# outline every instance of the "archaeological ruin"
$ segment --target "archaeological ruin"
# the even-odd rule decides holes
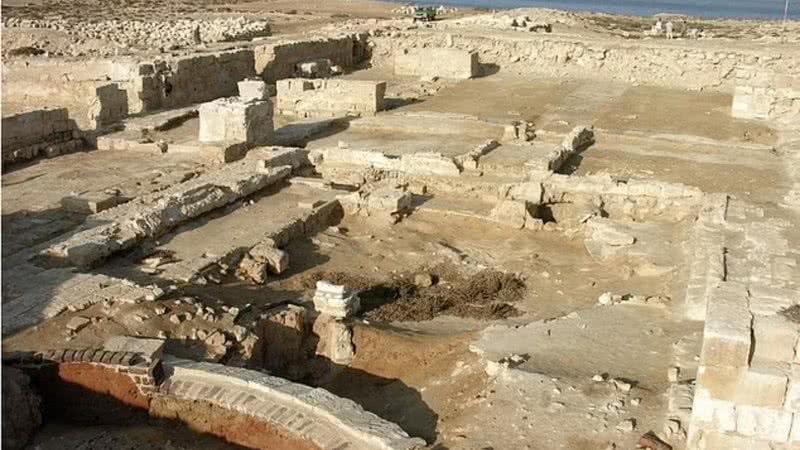
[[[12,0],[2,5],[2,254],[3,446],[7,448],[409,450],[525,449],[800,450],[800,22],[686,18],[672,40],[654,27],[651,18],[535,9],[489,11],[440,7],[435,20],[417,22],[413,8],[360,0],[307,5],[302,2],[112,2],[100,5],[52,0],[31,3]]]

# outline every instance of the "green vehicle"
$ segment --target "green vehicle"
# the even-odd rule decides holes
[[[436,8],[432,7],[417,7],[414,14],[414,22],[419,21],[425,22],[429,22],[435,20],[437,13]]]

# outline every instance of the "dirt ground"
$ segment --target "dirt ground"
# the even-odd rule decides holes
[[[285,303],[310,306],[316,280],[338,282],[358,291],[364,309],[353,319],[355,358],[350,366],[314,382],[421,437],[435,450],[550,449],[589,450],[633,447],[639,436],[650,430],[661,432],[669,411],[667,370],[684,357],[688,382],[701,344],[702,323],[683,320],[680,309],[687,283],[687,243],[693,217],[626,223],[639,229],[633,251],[603,261],[587,250],[584,227],[553,223],[541,230],[515,230],[487,220],[494,204],[480,197],[420,196],[410,216],[390,227],[358,215],[348,215],[325,231],[287,244],[290,268],[258,285],[229,278],[204,284],[179,283],[160,272],[143,270],[147,256],[158,255],[189,262],[249,246],[303,202],[332,199],[334,195],[311,187],[283,186],[236,202],[146,243],[148,248],[118,255],[92,271],[172,288],[160,301],[113,307],[97,304],[81,311],[69,311],[3,339],[4,351],[98,346],[113,335],[167,336],[167,351],[181,356],[225,362],[233,359],[224,349],[198,348],[187,335],[198,330],[228,332],[235,326],[228,308],[240,308],[252,317]],[[726,192],[743,201],[773,207],[794,182],[784,172],[777,133],[766,123],[730,117],[731,93],[708,91],[699,92],[590,79],[531,78],[513,64],[487,76],[459,82],[409,79],[377,66],[348,73],[346,79],[387,80],[390,109],[378,116],[373,127],[350,123],[308,139],[307,149],[343,147],[383,151],[391,156],[432,150],[452,157],[490,138],[499,139],[504,125],[517,120],[531,121],[538,133],[533,145],[551,148],[576,125],[593,125],[598,136],[594,145],[571,159],[559,172],[574,175],[606,174],[618,180],[639,179],[683,183],[709,193]],[[87,216],[62,210],[61,199],[74,193],[114,190],[129,198],[156,191],[214,169],[214,164],[184,155],[157,155],[95,151],[61,156],[15,167],[2,175],[2,252],[4,265],[21,263],[21,254],[77,227]],[[270,20],[274,37],[313,33],[320,28],[353,19],[398,18],[398,4],[363,0],[135,1],[10,0],[3,2],[3,16],[29,18],[59,17],[76,23],[124,17],[163,21],[181,17],[199,19],[241,16]],[[29,449],[237,448],[221,440],[157,421],[119,426],[45,425]],[[562,13],[561,31],[587,40],[595,37],[639,39],[648,19],[601,15],[586,16]],[[3,28],[3,50],[31,46],[56,53],[75,45],[75,36],[59,30]],[[761,41],[745,45],[766,45],[778,38],[774,23],[717,21],[707,26],[723,38]],[[485,156],[481,163],[506,170],[524,166],[530,151],[508,145]],[[164,135],[177,140],[197,135],[197,119]],[[79,44],[85,56],[100,54],[110,42],[89,39]],[[76,332],[65,331],[75,317],[92,317],[92,324]],[[626,299],[614,305],[597,304],[606,292]],[[167,314],[190,314],[202,311],[183,323],[170,323]],[[458,122],[447,114],[469,116],[473,122]],[[201,316],[208,307],[215,311],[211,321]],[[475,12],[464,8],[453,15],[468,16]],[[3,104],[11,111],[25,105]],[[413,129],[426,121],[430,129]]]

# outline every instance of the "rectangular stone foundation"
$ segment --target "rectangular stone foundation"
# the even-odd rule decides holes
[[[274,130],[272,116],[271,105],[268,100],[254,101],[245,101],[239,98],[232,97],[220,99],[201,105],[199,109],[200,119],[200,125],[199,138],[200,142],[242,142],[250,144],[258,144],[267,143],[272,137]]]
[[[385,82],[352,80],[328,79],[312,79],[296,78],[277,81],[277,96],[276,113],[309,118],[314,117],[365,116],[372,116],[384,109]]]
[[[395,54],[394,63],[394,70],[397,75],[406,75],[424,77],[438,77],[452,79],[468,79],[479,75],[478,53],[458,49],[440,48],[422,48],[402,51]]]

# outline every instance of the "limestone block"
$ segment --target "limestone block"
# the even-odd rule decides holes
[[[717,400],[734,401],[742,373],[746,372],[747,368],[718,367],[712,366],[699,366],[697,373],[697,384],[698,388],[702,388],[710,397]]]
[[[317,117],[325,118],[347,116],[372,116],[385,108],[385,99],[386,83],[378,81],[334,79],[320,79],[293,78],[278,80],[277,85],[277,94],[276,113],[308,118]]]
[[[132,352],[140,354],[147,361],[152,362],[162,358],[165,341],[162,339],[133,337],[131,336],[114,336],[105,341],[103,348],[108,351],[119,352]]]
[[[324,281],[318,281],[316,285],[317,288],[313,300],[315,309],[321,314],[330,316],[339,319],[343,319],[351,316],[357,312],[360,308],[360,301],[357,295],[345,287]]]
[[[789,380],[784,407],[784,409],[796,413],[800,413],[800,364],[792,364],[789,373]]]
[[[734,367],[747,367],[749,360],[751,345],[751,318],[747,303],[747,293],[743,286],[736,283],[722,283],[716,288],[710,290],[710,298],[708,304],[701,358],[702,364],[709,366]]]
[[[352,341],[353,334],[351,328],[339,320],[333,317],[322,315],[315,320],[313,327],[313,331],[319,338],[316,350],[316,354],[324,357],[337,364],[349,365],[351,363],[355,353]]]
[[[527,182],[526,183],[516,184],[510,188],[509,193],[512,199],[519,200],[524,200],[531,204],[536,205],[542,204],[544,195],[544,190],[541,182]]]
[[[795,443],[800,442],[800,414],[795,413],[793,419],[793,423],[790,437],[789,441]]]
[[[491,220],[504,225],[519,229],[524,228],[529,215],[526,202],[524,201],[508,200],[500,200],[492,210],[490,214]]]
[[[595,142],[595,137],[594,128],[591,126],[577,126],[562,140],[561,147],[570,152],[580,151],[584,149]]]
[[[785,442],[789,440],[789,435],[793,420],[793,414],[787,411],[775,409],[744,405],[739,405],[736,409],[737,420],[736,421],[736,431],[740,434],[746,436],[751,436],[756,438],[780,442]]]
[[[225,98],[202,104],[199,109],[200,121],[199,141],[204,142],[217,142],[226,141],[243,142],[251,144],[262,144],[267,142],[272,138],[273,132],[272,109],[269,101],[253,101],[245,102],[237,98]]]
[[[256,260],[266,262],[271,271],[278,274],[283,273],[289,266],[289,255],[286,251],[279,249],[268,243],[260,243],[249,250],[249,254]]]
[[[786,373],[776,368],[762,367],[754,367],[742,372],[738,385],[734,387],[735,396],[735,400],[738,405],[748,405],[781,409],[786,398],[788,378]]]
[[[333,64],[331,60],[326,58],[322,58],[303,62],[297,64],[296,71],[298,77],[309,78],[322,78],[330,76],[332,73],[332,68]]]
[[[402,51],[395,54],[394,63],[394,70],[397,75],[407,75],[425,78],[439,77],[449,79],[468,79],[479,75],[478,53],[452,48],[415,48]]]
[[[259,79],[246,79],[237,83],[240,98],[244,101],[253,101],[268,100],[270,95],[270,91],[266,82]]]
[[[124,196],[106,194],[101,192],[93,192],[84,194],[70,196],[62,198],[61,205],[66,211],[88,214],[94,214],[113,207],[129,200]]]
[[[692,420],[702,422],[719,431],[735,431],[737,425],[736,406],[733,402],[714,399],[707,390],[699,387],[695,389],[695,396],[692,409]]]
[[[402,191],[397,189],[386,188],[382,188],[370,192],[366,200],[367,206],[370,210],[380,210],[387,211],[391,213],[396,213],[410,210],[412,206],[413,197],[411,193]]]
[[[771,444],[767,441],[754,439],[750,437],[745,437],[731,434],[709,431],[704,433],[702,445],[701,449],[708,450],[772,450]]]
[[[427,175],[438,176],[460,176],[460,170],[453,160],[438,153],[416,153],[401,156],[401,170],[409,174],[423,176]]]
[[[753,324],[754,348],[754,358],[776,361],[790,362],[794,360],[795,353],[794,350],[800,336],[800,326],[788,320],[781,315],[772,315],[774,316],[758,317],[754,318]]]

